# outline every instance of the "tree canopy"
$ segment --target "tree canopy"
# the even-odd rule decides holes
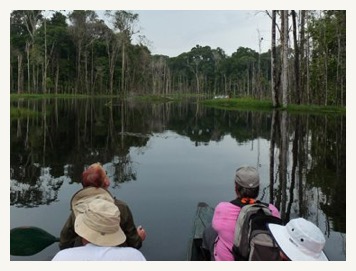
[[[272,71],[276,70],[274,82],[276,90],[280,89],[280,71],[286,72],[288,103],[296,103],[346,106],[346,11],[340,10],[314,11],[287,11],[288,18],[298,20],[287,32],[287,48],[283,47],[280,39],[276,40],[276,53],[273,57],[276,65],[271,66],[272,50],[262,53],[243,47],[238,47],[232,55],[228,56],[222,49],[198,44],[188,52],[183,52],[175,58],[161,55],[152,55],[143,38],[135,45],[132,40],[133,34],[137,33],[138,14],[123,10],[109,11],[105,13],[106,19],[100,18],[94,10],[53,11],[50,16],[43,16],[49,11],[37,10],[13,10],[10,17],[10,93],[54,93],[99,95],[122,95],[189,93],[202,94],[211,96],[222,95],[233,97],[249,96],[258,99],[272,99]],[[282,13],[276,10],[278,31]],[[277,37],[283,36],[278,32]]]

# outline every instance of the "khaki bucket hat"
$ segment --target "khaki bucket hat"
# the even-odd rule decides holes
[[[84,213],[87,208],[88,208],[88,204],[92,201],[96,199],[101,199],[109,202],[114,203],[114,199],[110,193],[106,189],[93,187],[88,187],[80,190],[75,194],[73,196],[71,202],[71,207],[74,214],[76,216],[81,213]]]
[[[117,206],[112,202],[102,198],[95,198],[89,202],[87,207],[83,213],[78,213],[75,220],[75,231],[78,235],[87,240],[91,243],[100,246],[117,246],[125,242],[126,236],[120,226],[120,212]]]

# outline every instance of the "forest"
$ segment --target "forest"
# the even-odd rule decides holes
[[[141,35],[139,43],[133,43],[133,35],[138,34],[139,15],[133,12],[121,10],[105,11],[105,18],[100,18],[95,10],[54,11],[36,10],[13,10],[10,15],[10,94],[35,94],[108,95],[123,98],[139,95],[159,95],[186,94],[203,95],[209,97],[220,95],[232,97],[251,97],[258,100],[270,100],[276,108],[293,104],[346,106],[346,10],[277,10],[263,11],[271,20],[271,48],[266,52],[262,53],[240,46],[230,57],[220,48],[212,48],[207,45],[197,45],[188,52],[183,52],[176,57],[151,54],[146,37]]]

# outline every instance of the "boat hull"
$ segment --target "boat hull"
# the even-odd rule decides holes
[[[201,248],[202,244],[203,233],[206,227],[210,225],[212,220],[214,209],[204,202],[200,202],[198,203],[193,223],[193,229],[189,241],[187,257],[187,261],[201,261],[210,260],[207,257],[206,252]]]

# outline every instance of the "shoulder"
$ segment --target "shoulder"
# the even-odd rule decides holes
[[[229,202],[220,202],[216,207],[214,211],[212,222],[212,225],[215,230],[219,233],[233,228],[236,222],[236,220],[240,213],[241,209],[241,208]]]
[[[231,215],[236,215],[240,212],[241,208],[229,202],[219,202],[215,208],[214,213],[215,216],[219,216],[227,214],[230,216]]]
[[[123,201],[116,198],[114,198],[114,202],[117,207],[119,208],[120,212],[121,219],[124,221],[130,220],[131,219],[132,221],[132,216],[133,216],[130,208],[127,203]]]
[[[127,203],[122,200],[118,199],[115,197],[114,200],[116,205],[126,207],[128,207]]]
[[[216,211],[216,209],[220,210],[241,209],[240,207],[230,202],[220,202],[220,204],[219,202],[215,208]]]
[[[130,209],[127,203],[123,201],[116,198],[114,198],[114,202],[115,204],[119,209],[121,213],[126,212],[130,212]]]
[[[73,260],[75,259],[77,254],[76,252],[78,251],[78,247],[75,248],[71,247],[73,248],[66,248],[57,252],[57,253],[52,259],[52,261],[62,261]],[[80,248],[82,248],[81,246]]]
[[[135,248],[131,247],[119,247],[122,249],[126,250],[127,253],[134,255],[138,255],[143,256],[142,252],[139,250]]]
[[[274,206],[274,205],[270,203],[268,207],[272,213],[272,215],[280,218],[280,213],[276,206]]]
[[[115,250],[121,251],[120,252],[122,259],[130,261],[132,260],[135,261],[147,261],[142,253],[142,252],[135,248],[131,247],[113,247],[114,251]]]

